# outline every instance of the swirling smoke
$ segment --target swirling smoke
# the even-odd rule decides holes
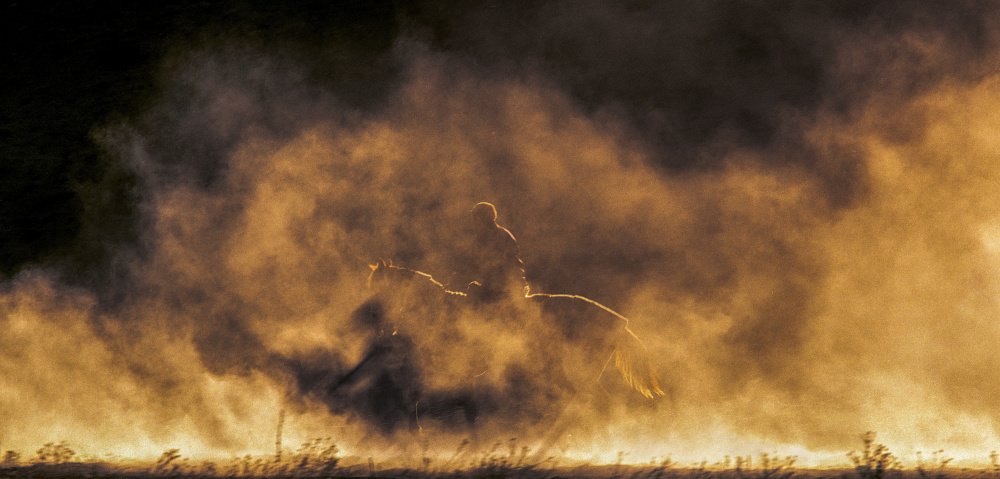
[[[0,446],[27,450],[44,442],[67,438],[97,453],[153,456],[169,446],[211,454],[270,450],[278,411],[288,409],[287,441],[329,435],[357,454],[413,452],[401,437],[347,411],[335,411],[300,388],[306,369],[341,374],[362,358],[368,339],[353,316],[368,299],[367,266],[381,256],[447,281],[470,206],[482,200],[498,205],[500,223],[517,235],[528,280],[536,292],[584,294],[624,314],[646,345],[671,395],[658,401],[622,396],[587,414],[578,433],[557,441],[564,454],[601,458],[627,450],[637,461],[660,454],[696,458],[772,451],[842,455],[869,429],[903,456],[931,448],[975,455],[1000,447],[999,356],[1000,180],[996,8],[973,2],[908,2],[847,8],[802,3],[784,8],[748,3],[545,2],[518,11],[473,7],[420,10],[392,47],[372,60],[382,68],[329,74],[336,78],[369,75],[373,87],[362,95],[314,73],[322,59],[248,47],[222,37],[207,45],[183,45],[165,62],[157,96],[141,114],[95,131],[96,142],[132,174],[138,235],[134,243],[120,246],[90,284],[66,284],[57,268],[27,268],[2,287],[0,328]],[[424,345],[452,365],[469,358],[437,336]],[[526,417],[504,424],[503,436],[529,430],[525,445],[540,439]],[[448,373],[433,370],[423,378],[446,389]],[[547,395],[527,395],[536,411],[544,411]]]

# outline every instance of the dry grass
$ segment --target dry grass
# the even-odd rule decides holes
[[[560,465],[553,457],[539,462],[531,461],[528,447],[518,447],[516,440],[496,444],[486,452],[474,453],[467,450],[469,443],[464,442],[450,459],[437,461],[425,457],[413,468],[379,468],[369,459],[367,463],[344,465],[337,447],[330,438],[312,440],[300,446],[297,450],[271,456],[244,456],[220,463],[207,461],[194,462],[183,457],[178,449],[167,449],[155,463],[139,466],[129,466],[79,457],[67,442],[47,443],[37,450],[32,458],[25,460],[17,452],[9,451],[0,456],[0,478],[86,478],[90,479],[113,478],[178,478],[185,479],[244,478],[267,479],[290,478],[376,477],[380,478],[529,479],[583,478],[604,479],[962,479],[1000,479],[1000,456],[995,451],[990,455],[991,465],[981,469],[961,469],[949,466],[951,459],[938,450],[927,459],[919,458],[917,468],[906,470],[887,447],[876,442],[873,432],[862,436],[862,447],[845,455],[855,466],[838,469],[812,469],[795,467],[795,457],[763,455],[729,458],[711,465],[707,461],[695,466],[681,466],[668,459],[645,465]]]

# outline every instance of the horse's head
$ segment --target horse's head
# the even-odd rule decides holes
[[[358,329],[364,331],[376,332],[381,333],[386,323],[386,312],[382,301],[373,298],[367,301],[357,308],[352,314],[351,318]]]
[[[377,289],[385,280],[389,272],[390,268],[393,268],[391,260],[387,260],[380,258],[377,263],[368,265],[371,270],[371,272],[366,283],[370,289]]]
[[[387,282],[398,285],[406,282],[417,276],[427,276],[429,279],[429,275],[403,267],[396,266],[389,260],[380,258],[377,263],[369,265],[371,272],[368,278],[368,288],[378,290],[382,289]]]

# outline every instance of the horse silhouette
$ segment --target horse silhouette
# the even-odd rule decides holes
[[[568,345],[563,350],[577,353],[580,361],[591,362],[592,358],[603,358],[602,366],[592,379],[599,380],[612,362],[627,386],[649,399],[664,395],[646,347],[630,328],[628,318],[597,302],[579,295],[534,293],[523,296],[526,302],[539,306],[545,318],[550,319],[549,328],[556,333],[551,339]],[[475,301],[464,293],[450,290],[427,273],[396,266],[384,259],[371,266],[368,286],[377,291],[391,291],[396,301],[403,302],[402,309],[407,309],[414,302],[419,303],[424,311],[431,309],[430,318],[446,318],[457,308],[476,307]],[[535,334],[532,330],[524,334]]]
[[[628,326],[628,319],[600,303],[581,296],[562,294],[534,294],[485,303],[462,292],[450,290],[427,273],[393,265],[382,259],[371,268],[368,283],[372,296],[352,313],[353,326],[367,339],[363,354],[355,364],[314,373],[322,380],[312,380],[302,391],[324,402],[331,412],[362,420],[371,432],[388,438],[402,432],[417,434],[424,428],[462,434],[477,442],[480,432],[493,435],[510,433],[542,439],[537,455],[554,445],[568,430],[576,427],[593,398],[606,397],[603,384],[614,380],[609,371],[615,368],[625,389],[653,399],[664,395],[644,345]]]
[[[474,435],[476,421],[481,407],[473,400],[471,392],[458,385],[446,388],[438,388],[427,383],[418,341],[392,321],[382,300],[373,297],[354,310],[351,316],[352,324],[368,337],[360,360],[351,367],[345,367],[342,361],[328,354],[318,354],[314,357],[290,362],[292,369],[298,372],[297,382],[299,390],[305,395],[323,402],[332,413],[358,419],[369,426],[369,431],[388,438],[402,432],[414,433],[420,430],[422,422],[433,422],[436,428]]]

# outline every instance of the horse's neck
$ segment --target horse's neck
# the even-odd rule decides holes
[[[449,295],[465,297],[467,294],[447,289],[444,284],[438,281],[430,274],[415,270],[403,267],[389,266],[390,270],[396,278],[414,281],[439,290]]]
[[[420,279],[424,274],[412,269],[402,267],[390,266],[390,272],[397,277],[408,279]]]

